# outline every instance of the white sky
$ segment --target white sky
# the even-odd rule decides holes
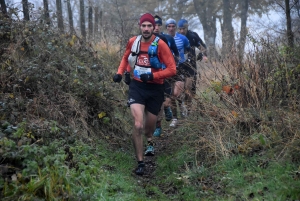
[[[279,30],[281,30],[285,29],[285,18],[282,13],[274,12],[276,11],[272,11],[267,14],[265,14],[260,18],[258,15],[254,16],[250,16],[248,17],[247,26],[250,34],[256,37],[260,36],[264,33],[268,32],[270,34],[279,34]],[[221,35],[222,37],[220,23],[217,23],[217,33],[216,44],[220,46],[222,43]],[[233,22],[233,26],[236,33],[237,34],[239,34],[240,28],[240,20],[236,18]],[[204,35],[202,25],[201,25],[199,29],[195,29],[194,32],[195,30],[204,41]]]

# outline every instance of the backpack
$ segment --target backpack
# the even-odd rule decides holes
[[[152,42],[148,49],[148,53],[151,66],[152,67],[157,69],[164,68],[165,68],[165,65],[160,62],[157,55],[158,43],[158,42],[160,39],[160,38],[156,36],[154,40]],[[128,58],[129,65],[130,65],[133,69],[136,63],[137,57],[140,51],[140,45],[141,35],[139,35],[135,40],[131,48],[131,53]]]

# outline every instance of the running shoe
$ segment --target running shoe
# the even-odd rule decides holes
[[[144,154],[146,156],[154,156],[154,147],[150,145],[148,145],[146,150]]]
[[[173,115],[172,112],[171,108],[169,107],[165,107],[167,108],[164,108],[165,117],[166,121],[168,121],[172,120]]]
[[[172,127],[176,127],[177,123],[177,119],[172,119],[172,121],[170,125],[168,126]]]
[[[153,135],[153,136],[158,137],[161,135],[161,131],[162,129],[158,127],[157,127],[154,132]]]
[[[146,164],[142,163],[141,164],[140,163],[135,171],[136,175],[143,175],[144,173],[145,165]]]

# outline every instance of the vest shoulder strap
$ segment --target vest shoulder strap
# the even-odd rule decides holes
[[[143,36],[139,35],[138,35],[133,43],[132,47],[131,48],[131,52],[136,55],[139,53],[140,49],[140,45],[141,37]]]
[[[157,56],[158,40],[159,42],[160,38],[156,36],[155,38],[149,47],[148,52],[149,56],[152,57]]]
[[[156,36],[151,45],[156,46],[158,46],[158,41],[161,39],[157,36]]]

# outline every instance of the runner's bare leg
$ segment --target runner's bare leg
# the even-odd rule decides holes
[[[131,104],[130,109],[131,109],[131,113],[133,117],[134,120],[133,133],[132,137],[136,155],[138,161],[143,161],[143,138],[142,134],[144,129],[144,114],[145,106],[141,104]]]

